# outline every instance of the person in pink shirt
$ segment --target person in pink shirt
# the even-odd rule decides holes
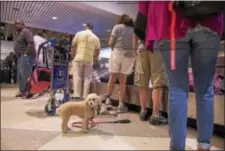
[[[188,73],[188,67],[189,57],[191,58],[191,62],[194,75],[196,99],[196,104],[198,132],[198,150],[210,150],[212,133],[213,133],[214,115],[214,91],[213,87],[216,61],[218,52],[220,48],[220,38],[223,28],[223,13],[219,13],[216,15],[205,18],[200,21],[190,19],[181,12],[174,9],[174,2],[139,2],[139,12],[136,20],[135,29],[136,36],[145,42],[146,47],[150,50],[159,50],[164,61],[169,81],[169,94],[168,99],[169,121],[170,149],[173,150],[185,150],[186,133],[188,97],[189,88]],[[157,49],[153,49],[153,42],[157,41]]]

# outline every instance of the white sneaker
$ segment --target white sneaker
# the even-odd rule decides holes
[[[123,104],[119,104],[119,106],[117,108],[117,113],[124,113],[128,112],[128,108],[125,104],[121,103]]]
[[[111,104],[111,99],[109,98],[107,98],[105,104],[107,105],[111,105],[112,103]]]

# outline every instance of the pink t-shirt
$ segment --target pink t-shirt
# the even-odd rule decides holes
[[[141,1],[138,3],[139,7],[139,12],[146,16],[147,16],[147,25],[145,43],[147,48],[151,48],[152,46],[152,41],[157,40],[167,40],[171,39],[170,29],[172,17],[171,11],[170,13],[169,8],[169,3],[171,2],[155,2],[149,1],[145,2]],[[176,13],[176,19],[175,38],[183,38],[186,34],[188,29],[196,26],[196,23],[186,19],[182,14],[180,14]],[[216,32],[220,35],[222,35],[223,27],[223,14],[221,13],[222,14],[216,17],[210,18],[200,23],[203,26],[207,27]]]

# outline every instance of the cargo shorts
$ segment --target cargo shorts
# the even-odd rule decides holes
[[[135,79],[134,82],[136,86],[143,88],[149,88],[149,83],[151,79],[152,87],[153,89],[162,88],[167,88],[168,86],[168,80],[167,75],[165,71],[164,66],[160,53],[157,51],[156,51],[153,53],[147,50],[141,50],[143,51],[139,51],[136,57],[135,75]]]

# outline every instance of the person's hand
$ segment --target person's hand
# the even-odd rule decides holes
[[[31,51],[27,51],[29,50],[25,51],[24,55],[25,53],[25,56],[31,56],[31,54],[32,56]]]

